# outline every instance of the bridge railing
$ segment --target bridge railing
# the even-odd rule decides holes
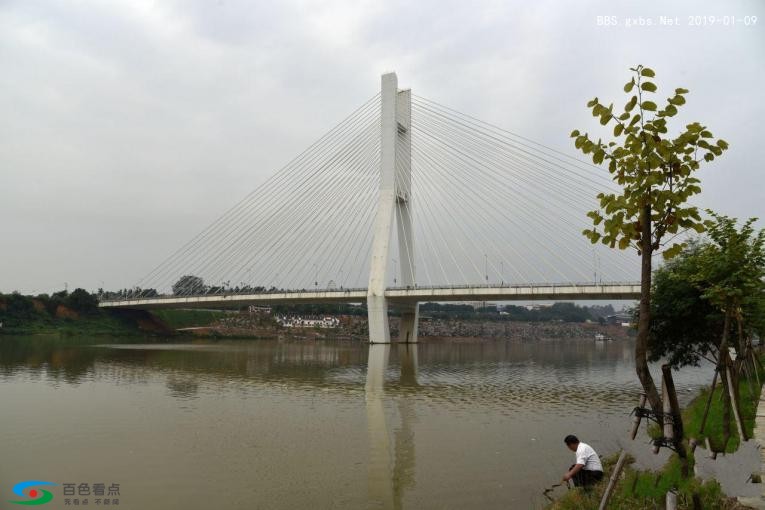
[[[419,290],[442,289],[462,289],[485,288],[549,288],[572,287],[605,287],[628,286],[640,285],[640,282],[632,281],[620,281],[610,282],[569,282],[563,283],[559,282],[553,283],[534,283],[514,284],[503,282],[484,284],[434,285],[421,285],[388,287],[386,290]]]
[[[226,297],[232,297],[253,295],[264,296],[302,293],[319,294],[348,294],[356,292],[366,292],[368,288],[328,288],[300,289],[284,289],[257,291],[250,290],[242,291],[220,291],[212,293],[180,294],[181,295],[163,294],[150,296],[137,294],[109,297],[99,296],[99,302],[107,301],[111,302],[130,301],[145,299],[160,300],[176,300],[180,298],[200,298],[221,296]],[[484,284],[434,285],[420,285],[387,287],[386,289],[395,291],[449,289],[508,288],[550,288],[573,287],[611,287],[640,285],[640,282],[630,281],[619,281],[617,282],[580,282],[530,283],[522,284],[501,282]]]
[[[131,301],[143,299],[162,300],[173,300],[183,298],[194,298],[243,296],[256,295],[260,296],[277,295],[297,293],[306,293],[319,294],[323,293],[344,294],[348,294],[361,291],[366,292],[367,288],[316,288],[314,289],[285,289],[258,291],[249,290],[245,291],[219,291],[211,293],[179,294],[162,294],[150,295],[132,294],[109,297],[99,296],[99,302],[110,301],[108,302]]]

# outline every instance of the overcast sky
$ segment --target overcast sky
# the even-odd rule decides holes
[[[742,218],[765,215],[762,169],[765,152],[762,123],[765,118],[765,4],[761,1],[550,1],[315,1],[190,0],[70,1],[0,0],[0,291],[48,292],[68,286],[92,289],[131,286],[166,257],[377,91],[381,72],[396,70],[402,87],[576,156],[568,135],[573,128],[592,128],[596,124],[584,104],[594,96],[621,104],[629,67],[641,63],[654,68],[660,88],[686,87],[691,91],[680,119],[703,122],[732,149],[702,172],[704,194],[698,204]],[[734,16],[735,25],[688,26],[692,16]],[[680,26],[626,26],[628,20],[658,23],[660,15],[678,18]],[[616,16],[617,27],[598,26],[598,16]],[[750,15],[758,17],[755,26],[744,26]]]

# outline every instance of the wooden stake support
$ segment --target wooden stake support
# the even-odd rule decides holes
[[[633,427],[631,433],[631,440],[634,440],[636,436],[640,426],[641,422],[641,416],[636,412],[633,418]],[[645,394],[641,394],[638,404],[638,408],[644,408],[646,403],[647,398]]]
[[[709,458],[714,459],[716,459],[717,453],[712,450],[711,441],[710,443],[709,437],[705,437],[705,444],[709,453]]]
[[[700,427],[700,433],[703,433],[706,423],[708,415],[711,405],[714,391],[716,386],[719,373],[718,369],[716,367],[709,395],[706,404]]]
[[[666,497],[666,507],[665,505],[666,510],[676,510],[677,508],[677,494],[673,491],[671,490],[667,492]]]
[[[736,390],[733,385],[730,370],[730,366],[726,372],[726,377],[731,406],[733,410],[734,417],[741,442],[746,442],[748,439],[745,432],[737,403],[736,394],[735,395]]]
[[[622,450],[609,480],[609,483],[604,493],[599,506],[599,510],[604,510],[606,508],[612,492],[618,480],[627,456],[627,451]],[[643,400],[645,400],[645,396],[643,396]]]

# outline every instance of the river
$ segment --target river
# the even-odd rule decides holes
[[[0,394],[2,438],[0,446],[0,508],[13,507],[10,486],[24,480],[52,481],[54,500],[46,508],[62,508],[87,499],[87,506],[103,506],[103,499],[115,500],[123,508],[223,508],[352,509],[375,508],[447,509],[540,508],[544,505],[543,489],[559,480],[574,458],[563,443],[563,437],[573,432],[604,456],[627,446],[645,466],[659,466],[665,457],[651,455],[644,432],[634,443],[626,439],[639,388],[634,372],[633,344],[627,341],[601,342],[586,340],[497,341],[376,346],[349,342],[197,341],[190,343],[125,343],[119,339],[62,339],[42,337],[0,337]],[[674,377],[683,404],[702,386],[711,382],[711,368],[684,369]],[[118,495],[95,496],[97,484],[118,485]]]

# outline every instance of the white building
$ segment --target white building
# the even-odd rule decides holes
[[[277,316],[277,321],[281,326],[286,327],[311,328],[311,327],[328,328],[336,328],[340,326],[340,321],[338,318],[330,316],[318,317],[311,317],[305,318],[298,316],[294,316],[290,317],[286,316]]]

